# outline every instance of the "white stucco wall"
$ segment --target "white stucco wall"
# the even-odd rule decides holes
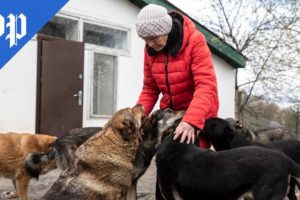
[[[234,117],[235,92],[235,70],[229,64],[219,57],[215,55],[213,55],[213,62],[214,64],[217,77],[218,85],[218,90],[220,107],[219,108],[218,116],[222,118]]]
[[[130,30],[130,55],[118,55],[117,100],[116,105],[116,109],[120,109],[126,107],[135,105],[142,86],[143,74],[143,54],[144,42],[137,35],[135,31],[134,23],[139,10],[136,6],[125,0],[72,0],[59,12],[62,14],[74,15],[96,21],[100,23],[125,28]],[[37,62],[37,41],[31,40],[0,72],[0,132],[6,132],[10,131],[19,132],[35,132],[36,102],[36,84]],[[220,101],[219,117],[230,117],[234,116],[234,71],[232,67],[217,56],[213,55],[213,59],[217,75]],[[89,85],[90,78],[88,72],[88,67],[87,57],[85,57],[84,97],[83,124],[84,127],[91,126],[103,126],[106,122],[108,118],[98,119],[90,119],[88,115],[89,103],[90,101],[87,90],[90,90]]]
[[[35,132],[36,104],[36,99],[37,57],[37,40],[30,40],[0,71],[0,133],[8,132],[12,131],[17,132],[24,132],[33,133]]]

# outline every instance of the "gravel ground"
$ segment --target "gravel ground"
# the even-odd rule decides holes
[[[154,200],[155,198],[154,194],[155,192],[156,169],[155,165],[153,158],[151,165],[146,172],[140,179],[138,183],[137,194],[138,192],[138,199],[141,200]],[[41,176],[40,175],[39,181],[32,179],[30,183],[29,192],[28,190],[29,198],[31,200],[40,200],[43,195],[51,186],[53,183],[58,177],[61,171],[57,169],[50,172],[45,175]],[[14,188],[12,183],[10,179],[2,178],[0,178],[0,199],[3,200],[2,193],[5,191],[14,191]],[[14,198],[16,199],[12,199],[12,200],[16,200],[19,198]]]

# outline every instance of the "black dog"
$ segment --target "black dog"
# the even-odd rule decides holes
[[[164,199],[172,200],[173,199],[182,199],[191,200],[195,199],[208,200],[232,200],[236,199],[247,192],[251,192],[255,200],[279,200],[284,198],[287,190],[289,175],[300,177],[300,168],[289,158],[280,152],[258,147],[243,147],[225,151],[217,152],[200,149],[196,145],[179,143],[179,140],[173,141],[173,135],[168,135],[162,142],[157,151],[156,157],[159,188]],[[171,127],[172,131],[166,131],[168,134],[175,129]]]
[[[211,118],[206,120],[203,133],[202,135],[212,142],[213,147],[218,151],[230,149],[245,146],[258,146],[275,150],[282,152],[298,164],[300,165],[300,141],[292,140],[283,140],[271,142],[267,144],[263,144],[247,140],[247,139],[238,132],[240,131],[239,127],[234,127],[227,121],[223,119],[219,118]],[[297,200],[295,193],[295,186],[297,183],[296,179],[291,178],[290,184],[290,188],[288,194],[289,200]]]

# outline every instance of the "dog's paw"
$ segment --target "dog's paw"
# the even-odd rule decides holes
[[[18,198],[18,196],[16,192],[14,192],[4,191],[2,194],[3,198],[6,199]]]

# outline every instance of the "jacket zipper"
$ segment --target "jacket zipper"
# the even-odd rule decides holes
[[[173,106],[171,92],[170,87],[168,79],[168,54],[166,54],[165,61],[165,73],[166,83],[168,90],[168,92],[170,96],[170,108],[173,109]]]

